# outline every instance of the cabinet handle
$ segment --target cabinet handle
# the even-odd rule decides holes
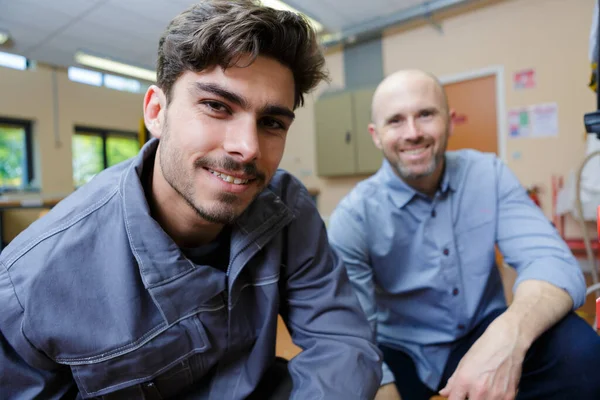
[[[345,141],[348,145],[350,143],[351,139],[351,132],[349,131],[347,131],[345,135]]]

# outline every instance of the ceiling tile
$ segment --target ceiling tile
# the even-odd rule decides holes
[[[49,40],[47,44],[53,47],[58,47],[63,48],[71,52],[70,61],[72,64],[74,53],[79,50],[83,50],[96,55],[110,57],[125,62],[137,64],[135,59],[130,59],[131,55],[143,44],[150,39],[141,39],[121,31],[107,29],[100,25],[88,22],[80,21]]]
[[[73,56],[72,52],[66,50],[62,47],[44,46],[33,51],[29,57],[33,60],[53,65],[61,66],[65,66],[74,65]],[[65,60],[69,60],[71,61],[65,64]]]
[[[44,8],[59,12],[72,17],[76,17],[97,6],[108,0],[3,0],[6,1],[13,2],[17,1],[31,8]]]
[[[8,30],[13,40],[14,45],[10,50],[13,52],[29,57],[28,50],[34,47],[39,43],[47,39],[49,32],[51,31],[38,29],[34,27],[26,27],[21,24],[11,23],[4,23],[0,21],[0,28]]]
[[[63,12],[54,9],[44,4],[34,4],[26,1],[9,0],[3,4],[2,13],[2,20],[5,20],[28,27],[36,27],[43,30],[55,30],[68,23],[73,17]]]
[[[121,8],[110,3],[107,3],[89,13],[77,24],[79,27],[84,28],[91,24],[100,29],[100,32],[96,31],[95,34],[100,34],[99,38],[103,39],[102,32],[112,31],[123,36],[123,40],[130,36],[157,42],[165,26],[147,18],[136,14],[129,10]]]
[[[133,15],[140,17],[146,21],[143,22],[150,24],[157,25],[156,29],[161,31],[166,27],[170,20],[186,9],[183,5],[163,0],[154,0],[150,1],[146,0],[128,0],[124,1],[120,0],[109,0],[108,6],[126,11]]]

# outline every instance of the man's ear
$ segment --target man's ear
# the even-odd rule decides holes
[[[375,145],[378,149],[382,150],[382,146],[381,141],[377,132],[376,127],[374,123],[370,123],[368,126],[368,130]]]
[[[163,125],[165,117],[166,107],[166,97],[163,91],[157,85],[151,85],[148,89],[145,95],[143,104],[144,120],[146,127],[153,137],[160,138],[163,130]]]
[[[454,128],[454,123],[456,115],[456,111],[453,109],[449,109],[448,134],[448,136],[451,136],[453,132]]]

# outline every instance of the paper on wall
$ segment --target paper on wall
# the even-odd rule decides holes
[[[523,107],[510,109],[508,113],[509,135],[512,138],[527,137],[549,137],[558,135],[558,108],[557,103],[544,103]]]

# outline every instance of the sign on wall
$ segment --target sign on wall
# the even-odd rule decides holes
[[[523,107],[510,109],[508,115],[509,132],[511,138],[528,137],[550,137],[558,135],[558,108],[557,103],[544,103]]]
[[[534,88],[536,86],[535,77],[535,69],[528,69],[515,72],[513,76],[513,86],[515,90],[528,89]]]

